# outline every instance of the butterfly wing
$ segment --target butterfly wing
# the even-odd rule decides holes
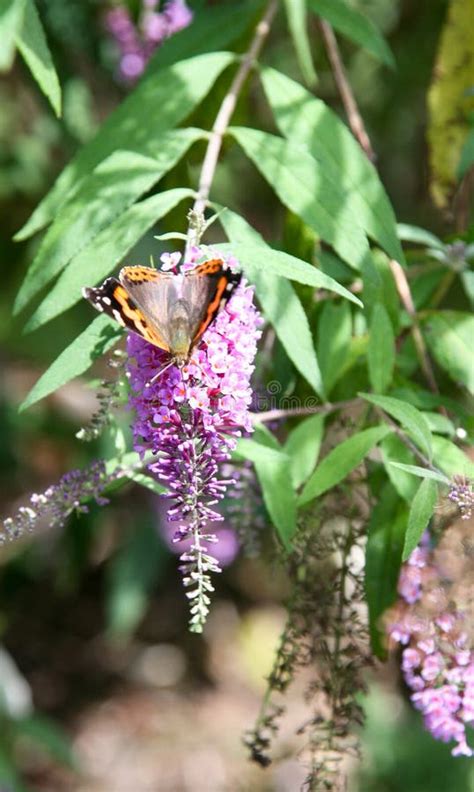
[[[224,262],[220,259],[213,259],[205,262],[185,274],[182,290],[182,297],[188,308],[190,328],[190,335],[194,346],[224,306],[241,279],[241,274],[224,269]]]
[[[101,286],[94,288],[83,288],[83,295],[99,312],[103,312],[110,316],[122,326],[136,333],[152,344],[166,351],[170,351],[166,339],[151,320],[146,310],[134,300],[128,289],[116,278],[111,277],[105,280]]]

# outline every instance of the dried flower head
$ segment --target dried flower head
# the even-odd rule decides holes
[[[242,430],[251,431],[249,408],[252,396],[250,381],[262,320],[253,303],[254,289],[242,281],[229,301],[206,331],[183,368],[171,365],[152,383],[155,374],[167,361],[167,354],[132,333],[128,338],[129,360],[127,374],[131,385],[130,406],[136,411],[133,428],[135,447],[141,454],[150,450],[155,457],[148,469],[167,486],[171,504],[168,510],[168,521],[177,524],[174,541],[192,537],[192,543],[181,556],[181,568],[191,604],[191,629],[200,632],[207,616],[212,588],[210,573],[219,572],[218,562],[208,551],[208,546],[216,542],[216,536],[208,527],[213,521],[223,519],[212,507],[223,498],[228,481],[219,477],[219,464],[228,459]],[[189,269],[200,255],[199,248],[191,251],[191,260],[182,264],[181,271]],[[168,269],[176,269],[178,260],[166,253],[163,262]]]

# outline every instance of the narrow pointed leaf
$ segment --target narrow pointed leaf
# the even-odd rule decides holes
[[[309,6],[312,11],[326,20],[339,32],[363,48],[378,60],[391,68],[395,67],[394,57],[384,38],[372,22],[365,16],[344,0],[308,0]]]
[[[128,150],[148,156],[156,157],[163,150],[162,135],[176,126],[200,103],[224,68],[230,64],[234,57],[231,53],[217,52],[198,55],[171,65],[143,79],[132,92],[106,120],[95,137],[82,148],[64,169],[53,187],[15,238],[19,240],[27,238],[50,222],[69,195],[77,190],[80,183],[105,159],[119,149]]]
[[[375,654],[383,660],[386,656],[386,635],[383,630],[382,617],[387,608],[393,604],[397,597],[397,587],[408,515],[408,509],[405,503],[399,499],[397,494],[390,482],[386,482],[382,489],[379,499],[372,511],[369,523],[366,551],[365,578],[365,588],[369,612],[369,626],[372,646]]]
[[[292,478],[294,487],[298,489],[308,478],[313,471],[317,462],[323,436],[324,428],[324,416],[316,414],[301,421],[290,433],[284,446],[284,450],[290,459],[290,471]]]
[[[432,434],[428,424],[423,414],[410,404],[389,396],[376,395],[364,393],[358,394],[368,401],[382,409],[399,422],[404,428],[423,452],[431,459],[432,455]]]
[[[34,0],[27,0],[21,29],[17,37],[17,46],[22,56],[43,93],[48,98],[58,118],[61,114],[61,90],[59,81],[41,22],[35,5]]]
[[[106,227],[79,253],[72,258],[27,324],[26,330],[34,330],[59,315],[82,299],[82,286],[93,286],[109,275],[128,252],[155,222],[171,210],[179,202],[194,193],[186,188],[177,188],[153,196],[134,205],[118,216],[111,224]]]
[[[20,407],[20,411],[24,410],[53,392],[74,378],[85,372],[96,358],[103,354],[117,342],[123,331],[111,318],[101,314],[61,353],[36,383]]]
[[[474,395],[474,369],[473,352],[474,330],[474,315],[470,313],[445,310],[431,313],[423,322],[423,327],[430,350],[437,363],[444,369],[455,382],[466,387],[470,393]]]
[[[369,338],[367,353],[369,376],[371,384],[375,392],[382,393],[388,388],[392,380],[395,361],[395,339],[391,321],[384,304],[379,302],[374,305],[370,321]]]
[[[283,452],[259,443],[249,439],[240,439],[235,454],[239,457],[250,460],[254,465],[261,486],[265,505],[283,545],[287,550],[291,549],[291,540],[296,530],[296,497],[288,472],[290,462],[288,456]]]
[[[332,171],[314,158],[304,146],[257,129],[238,127],[232,127],[229,131],[274,190],[283,204],[296,214],[315,231],[322,239],[331,244],[343,260],[356,269],[362,269],[365,257],[369,255],[368,243],[360,219],[348,202],[348,190],[342,187]]]
[[[178,130],[164,140],[164,148],[160,157],[154,158],[127,151],[117,151],[109,157],[87,178],[83,180],[79,189],[64,205],[43,239],[36,256],[28,271],[15,301],[15,313],[21,311],[29,301],[41,291],[82,249],[123,212],[141,195],[150,189],[184,154],[192,143],[202,135],[198,129]]]
[[[425,478],[420,485],[418,490],[414,498],[409,512],[407,529],[405,537],[402,560],[406,561],[419,542],[423,533],[427,526],[433,514],[437,499],[438,488],[435,482],[430,478]]]
[[[360,300],[336,281],[313,266],[289,254],[264,246],[243,242],[239,241],[215,245],[215,249],[236,256],[251,281],[252,275],[256,270],[261,271],[269,270],[276,275],[308,285],[337,293],[362,308]]]
[[[462,449],[446,438],[434,434],[432,439],[433,451],[433,460],[437,467],[449,476],[462,475],[474,480],[474,463]]]
[[[7,71],[11,68],[14,59],[16,46],[16,39],[18,34],[21,29],[25,10],[26,0],[0,0],[0,72]]]
[[[298,501],[298,505],[304,505],[339,483],[353,470],[358,466],[369,452],[391,431],[390,427],[384,426],[377,426],[362,431],[352,436],[331,450],[318,465],[314,473],[308,480]]]
[[[340,304],[335,304],[331,301],[327,301],[323,306],[319,316],[317,328],[317,352],[325,388],[328,396],[343,373],[350,356],[352,329],[352,319],[350,307],[347,300]]]
[[[423,468],[418,466],[405,464],[393,461],[389,464],[417,477],[433,479],[433,480],[447,485],[450,483],[448,478],[440,473],[439,473],[427,468]]]
[[[325,171],[332,181],[336,181],[344,191],[349,208],[365,230],[391,257],[403,262],[404,256],[397,234],[396,219],[391,203],[375,167],[368,159],[349,129],[326,103],[314,96],[300,84],[273,68],[265,67],[260,72],[262,83],[279,129],[288,140],[305,146],[307,151]]]
[[[317,78],[312,57],[310,42],[307,26],[307,13],[306,0],[285,0],[285,7],[289,29],[295,50],[300,70],[305,81],[309,86],[313,86],[316,82]]]
[[[246,273],[253,284],[264,314],[273,327],[288,356],[298,370],[318,394],[324,396],[324,389],[308,320],[300,301],[291,283],[284,279],[273,274],[270,268],[265,270],[250,266],[246,268]],[[230,241],[246,241],[257,244],[271,255],[271,251],[262,238],[244,219],[227,209],[220,217],[220,221]],[[297,337],[298,343],[294,344]]]

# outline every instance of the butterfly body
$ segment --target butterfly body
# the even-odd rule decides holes
[[[224,262],[220,259],[211,259],[186,272],[177,275],[142,266],[121,268],[119,279],[109,278],[98,288],[84,288],[83,294],[96,309],[111,316],[124,327],[136,333],[150,343],[168,353],[171,361],[182,367],[187,362],[193,348],[227,301],[240,280],[240,275],[224,268]]]

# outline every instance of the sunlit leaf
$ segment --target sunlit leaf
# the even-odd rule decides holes
[[[364,258],[370,254],[361,219],[348,202],[348,190],[343,188],[331,170],[315,159],[304,146],[260,130],[243,127],[231,127],[229,131],[275,191],[282,203],[309,225],[324,240],[332,245],[341,258],[354,268],[359,269],[363,266]]]
[[[298,370],[320,396],[324,393],[321,376],[310,329],[306,315],[299,299],[291,283],[286,279],[274,275],[270,268],[261,269],[251,264],[245,266],[246,273],[255,287],[256,293],[264,314],[273,327],[287,354]],[[272,251],[265,243],[261,236],[241,217],[227,210],[220,216],[220,221],[230,241],[242,241],[261,246],[261,256],[266,248],[270,256]]]
[[[273,271],[275,275],[318,288],[334,292],[361,307],[362,303],[357,297],[334,280],[313,266],[287,253],[264,246],[244,242],[236,241],[235,242],[215,245],[215,249],[236,256],[251,281],[254,270],[265,271]]]
[[[390,256],[400,261],[405,259],[397,236],[395,215],[389,199],[375,167],[368,159],[347,127],[327,104],[313,95],[298,83],[275,69],[265,67],[260,72],[264,89],[281,133],[293,143],[303,144],[329,179],[344,190],[344,200],[368,235],[380,244]]]
[[[15,301],[15,312],[21,311],[29,301],[49,283],[82,249],[123,212],[141,195],[150,189],[168,171],[179,161],[191,144],[201,136],[200,130],[186,129],[177,131],[165,137],[163,152],[156,158],[121,150],[117,151],[100,164],[93,173],[82,181],[78,190],[60,209],[56,218],[44,237],[34,260],[29,269]]]
[[[163,135],[182,121],[205,96],[218,76],[233,59],[233,55],[224,51],[199,55],[169,66],[143,79],[131,93],[106,120],[95,137],[82,148],[64,169],[53,187],[37,207],[25,226],[16,235],[15,239],[25,239],[48,224],[68,197],[77,190],[82,180],[86,177],[105,159],[118,150],[125,150],[151,157],[159,157],[170,144],[170,138],[163,139]]]
[[[100,315],[60,354],[35,384],[19,408],[21,412],[68,382],[86,371],[95,359],[103,354],[115,344],[122,333],[122,328],[112,319],[104,315]]]
[[[446,311],[432,312],[423,320],[422,326],[431,352],[436,361],[450,376],[457,383],[465,386],[471,394],[474,394],[474,373],[473,352],[474,330],[474,314],[447,310]]]
[[[129,251],[154,223],[167,213],[183,199],[192,195],[190,190],[183,188],[177,188],[153,196],[135,204],[117,217],[111,224],[107,226],[80,252],[72,258],[27,324],[26,330],[34,330],[57,316],[78,302],[82,297],[81,290],[84,285],[92,286],[98,283],[110,273]]]
[[[17,46],[23,58],[41,89],[50,102],[57,116],[61,116],[61,90],[59,81],[41,22],[35,5],[34,0],[26,0],[26,4],[21,28],[17,36]]]
[[[0,0],[0,72],[7,71],[11,68],[15,54],[16,42],[16,38],[22,26],[26,0]]]
[[[377,406],[401,423],[408,433],[423,452],[431,459],[432,454],[432,435],[428,424],[422,413],[410,404],[405,403],[398,399],[388,396],[360,393],[359,395],[368,401]]]

